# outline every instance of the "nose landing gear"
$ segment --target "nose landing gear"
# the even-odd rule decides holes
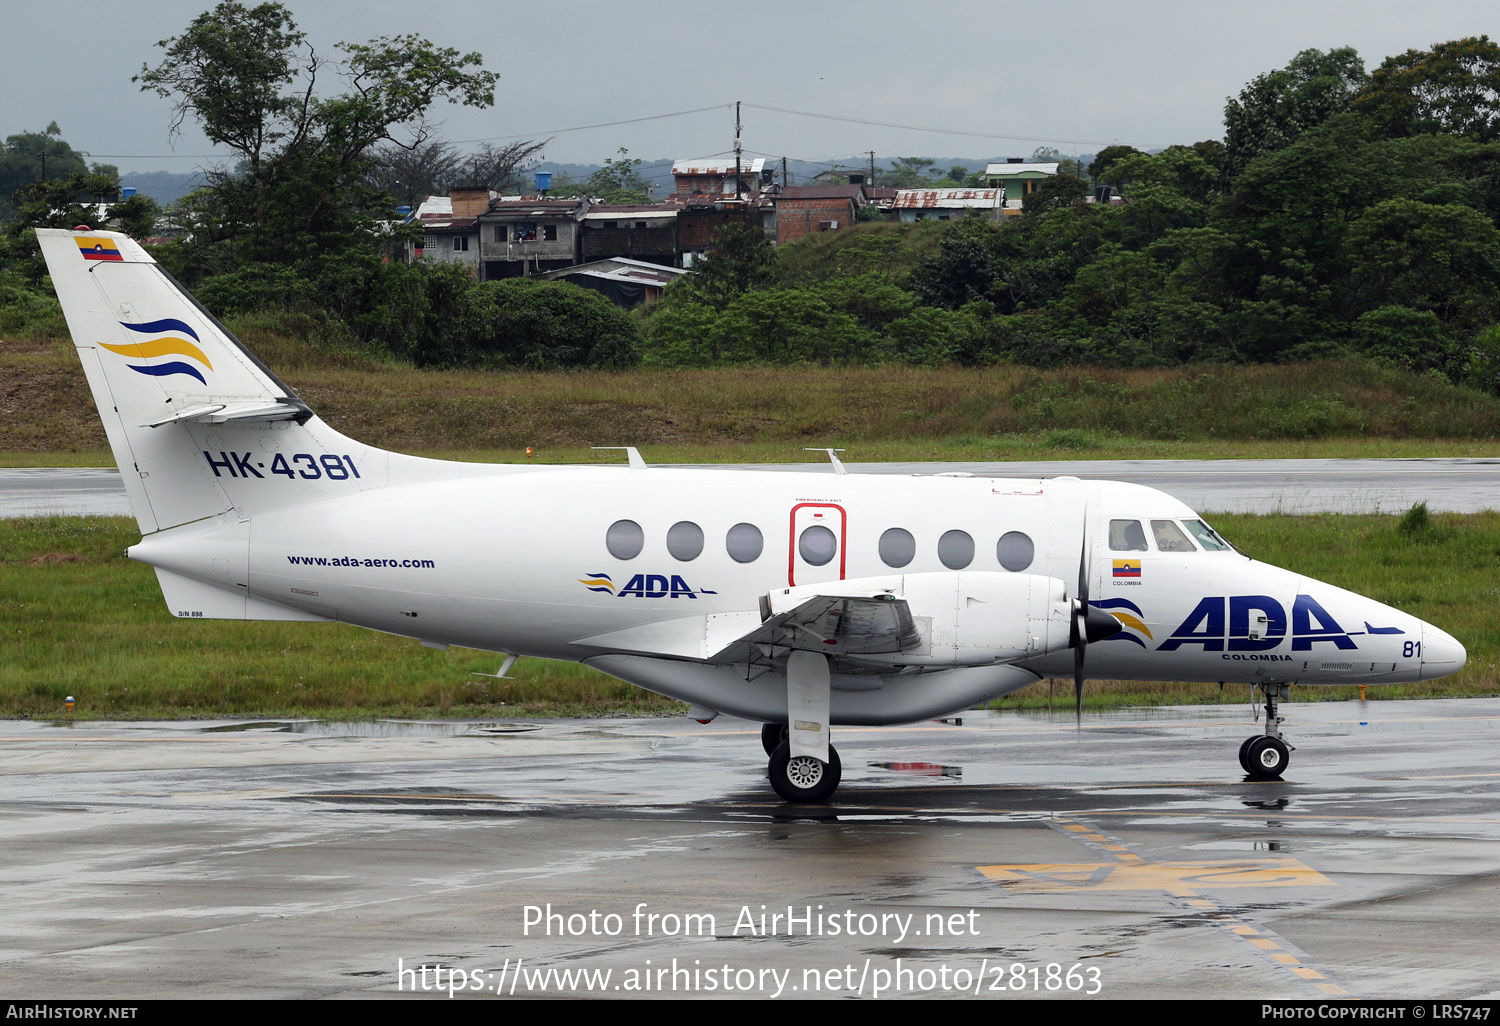
[[[1246,738],[1239,748],[1239,761],[1246,774],[1255,780],[1279,779],[1289,764],[1290,754],[1294,749],[1283,740],[1280,726],[1285,719],[1278,714],[1278,700],[1288,696],[1289,684],[1266,683],[1261,685],[1265,695],[1265,706],[1266,716],[1264,733]]]

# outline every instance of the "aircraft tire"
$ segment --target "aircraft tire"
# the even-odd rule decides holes
[[[1252,735],[1244,740],[1240,746],[1238,756],[1239,762],[1244,772],[1248,774],[1252,773],[1252,768],[1249,759],[1249,750],[1251,745],[1263,735]]]
[[[825,763],[810,757],[791,758],[789,741],[782,741],[771,755],[768,772],[773,789],[784,801],[796,803],[819,803],[827,801],[837,788],[841,778],[841,761],[833,745],[829,746],[829,761]]]
[[[766,755],[770,756],[774,754],[777,746],[786,741],[788,730],[786,723],[765,723],[761,729],[761,742]]]
[[[1256,737],[1247,749],[1247,759],[1250,775],[1257,779],[1279,779],[1289,763],[1290,751],[1286,744],[1278,738],[1270,737]]]

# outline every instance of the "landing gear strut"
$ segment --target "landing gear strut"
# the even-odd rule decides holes
[[[1259,686],[1264,690],[1266,716],[1264,733],[1246,738],[1240,747],[1239,760],[1242,767],[1253,780],[1279,779],[1289,764],[1290,754],[1294,749],[1284,741],[1280,728],[1284,720],[1278,713],[1278,700],[1288,697],[1289,685],[1284,683],[1266,683]]]
[[[789,654],[787,668],[787,723],[767,724],[762,728],[762,743],[769,755],[768,776],[775,792],[787,802],[813,803],[826,801],[836,789],[841,779],[841,763],[837,753],[829,742],[830,674],[827,658],[819,652],[796,650]]]

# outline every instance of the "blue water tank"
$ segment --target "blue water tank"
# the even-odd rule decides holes
[[[539,192],[545,192],[550,190],[551,184],[552,172],[535,171],[536,185]]]
[[[128,200],[132,198],[136,195],[137,189],[134,187],[123,187],[121,191],[123,199]]]
[[[408,205],[400,205],[395,208],[397,214],[403,218],[407,218],[410,216],[412,208]]]

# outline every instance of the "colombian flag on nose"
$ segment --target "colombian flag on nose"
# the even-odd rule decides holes
[[[115,246],[112,240],[95,237],[81,237],[74,237],[82,256],[86,260],[123,261],[123,257]]]

